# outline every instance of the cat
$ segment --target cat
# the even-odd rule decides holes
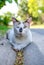
[[[31,20],[32,22],[32,18],[31,17],[25,21],[24,22],[22,21],[18,21],[16,18],[12,17],[13,24],[13,28],[8,31],[6,37],[12,45],[14,49],[19,50],[23,49],[24,48],[29,44],[32,42],[32,34],[29,27],[30,25]]]

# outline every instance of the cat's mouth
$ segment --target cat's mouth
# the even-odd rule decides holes
[[[21,33],[17,34],[21,37],[24,35]]]
[[[20,38],[25,36],[21,33],[20,33],[15,36]]]
[[[23,39],[27,37],[28,36],[22,33],[20,33],[16,35],[16,38],[21,39]]]

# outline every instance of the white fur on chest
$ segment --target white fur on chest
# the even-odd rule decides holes
[[[25,47],[31,42],[32,42],[32,35],[30,30],[28,31],[27,36],[21,38],[17,38],[14,36],[14,32],[15,31],[11,30],[9,36],[9,40],[14,47],[15,49],[19,49],[19,50]]]
[[[32,40],[32,36],[30,30],[27,35],[27,36],[20,38],[15,38],[17,37],[14,38],[15,42],[15,43],[21,45],[19,44],[23,44],[23,45],[31,42]]]

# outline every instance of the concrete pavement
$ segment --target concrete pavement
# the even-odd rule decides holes
[[[33,42],[24,49],[24,65],[44,65],[44,29],[31,29],[32,32]],[[6,41],[8,40],[3,39],[2,42],[0,42],[1,43],[5,43],[2,45],[0,45],[0,65],[14,65],[16,54],[14,50],[13,52],[13,48],[12,50],[11,45]]]
[[[32,29],[31,32],[32,30],[33,43],[32,43],[29,45],[28,46],[25,50],[24,53],[24,59],[25,63],[24,61],[25,65],[44,65],[44,29]]]

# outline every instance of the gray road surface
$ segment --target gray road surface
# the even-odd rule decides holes
[[[26,58],[25,62],[26,60],[25,65],[44,65],[44,29],[31,29],[32,33],[33,41],[33,43],[28,46],[25,51],[25,55],[24,53],[25,56],[25,60]],[[30,55],[30,56],[29,57],[29,55]]]
[[[24,65],[44,65],[44,29],[31,29],[32,33],[33,41],[33,43],[32,43],[25,48],[24,51]],[[0,65],[14,65],[15,59],[16,55],[15,57],[16,54],[15,53],[11,48],[11,46],[7,43],[8,42],[4,40],[4,42],[3,40],[4,45],[0,45]],[[5,45],[5,43],[6,43],[6,44]]]

